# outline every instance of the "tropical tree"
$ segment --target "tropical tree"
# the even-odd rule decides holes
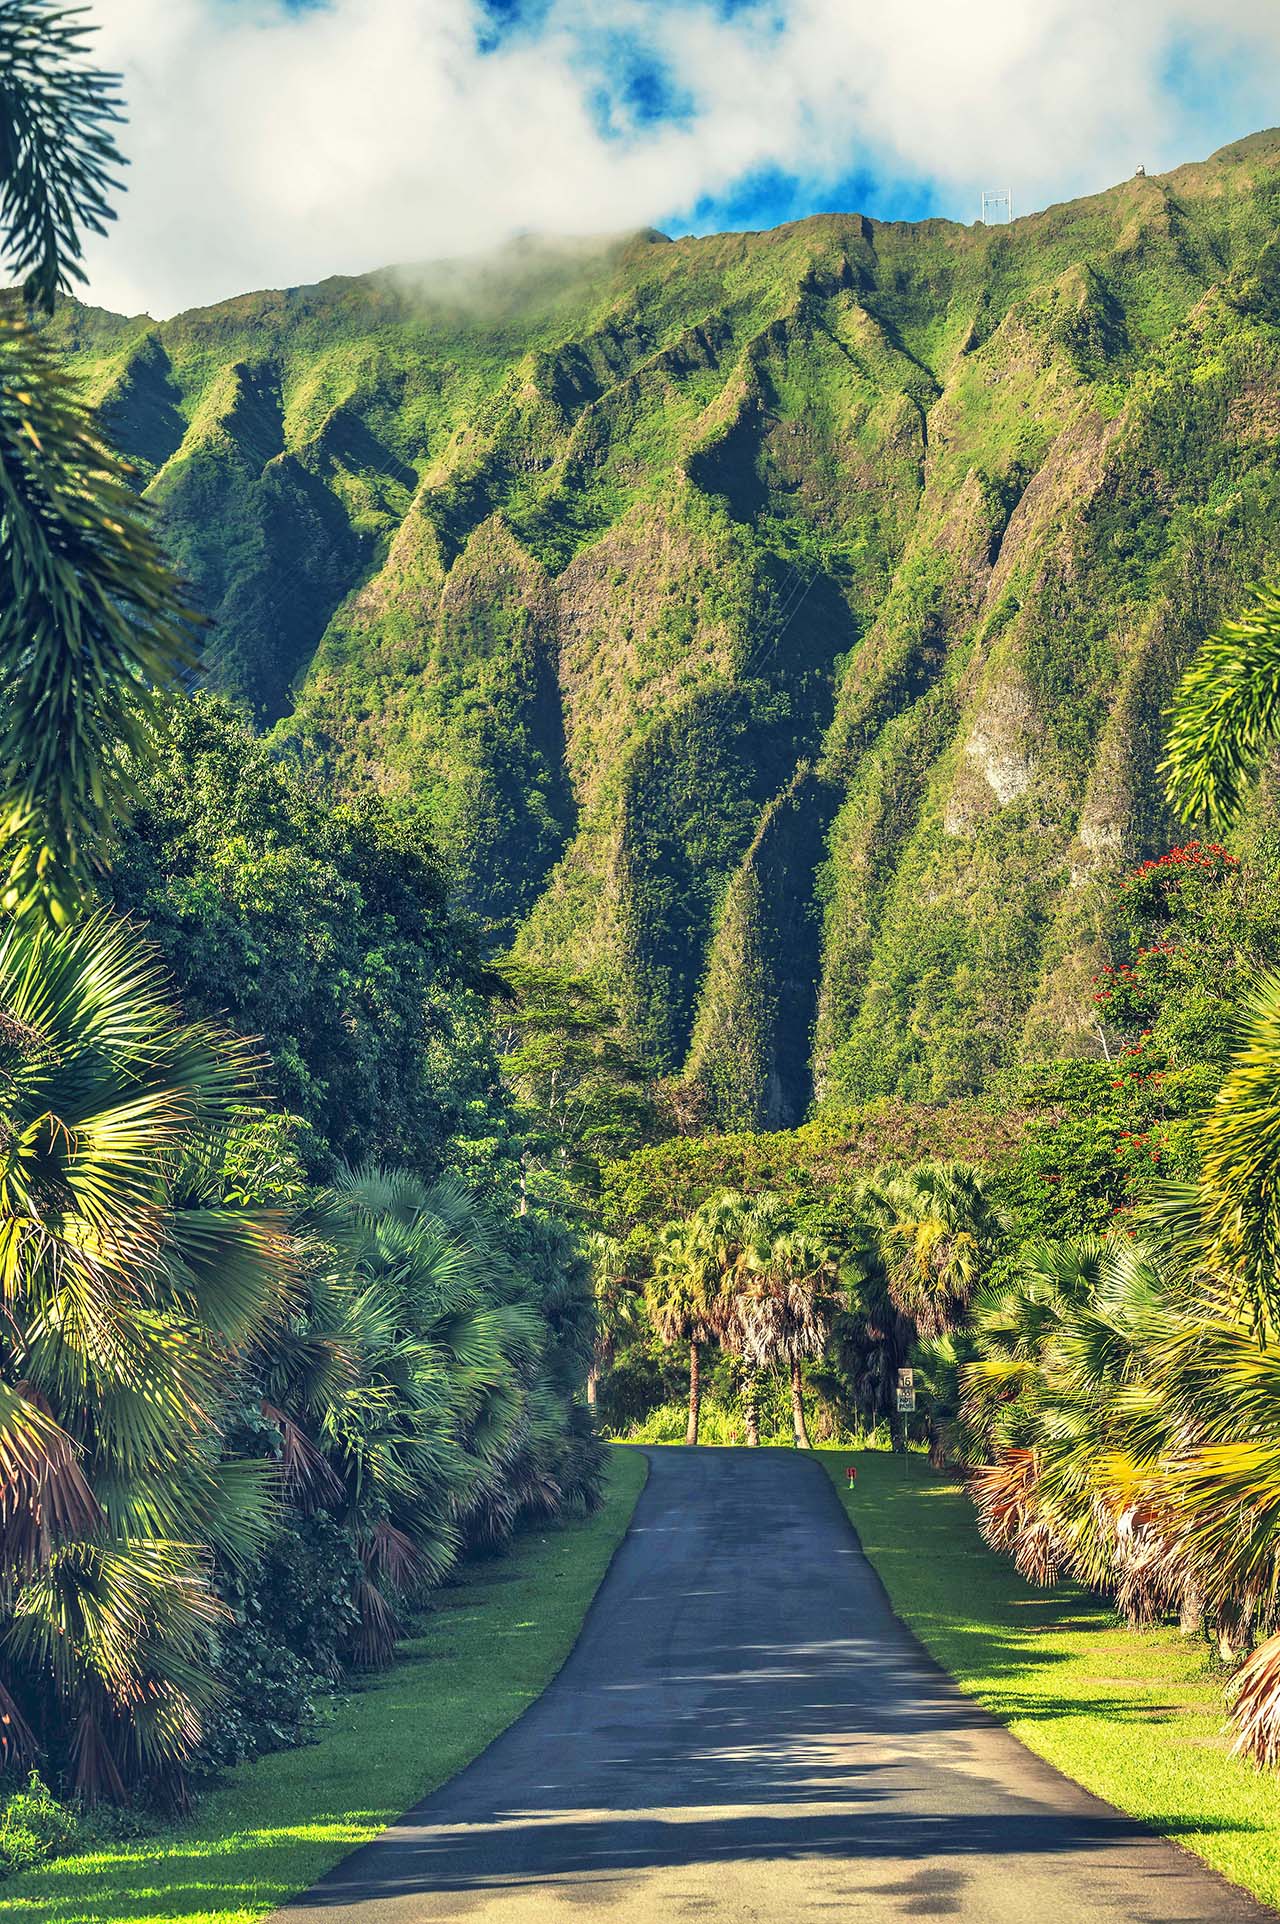
[[[1280,731],[1280,588],[1269,586],[1256,590],[1252,602],[1238,618],[1226,621],[1205,640],[1175,693],[1163,770],[1170,804],[1186,819],[1199,814],[1227,827],[1243,812],[1247,788]],[[1202,1166],[1198,1204],[1211,1235],[1211,1258],[1245,1290],[1259,1318],[1277,1312],[1277,1262],[1280,1257],[1280,1208],[1277,1203],[1277,1173],[1280,1169],[1280,977],[1262,976],[1244,1010],[1247,1033],[1202,1131]]]
[[[1280,1232],[1275,1185],[1280,1161],[1280,980],[1271,975],[1260,980],[1247,1011],[1247,1034],[1202,1132],[1203,1160],[1197,1195],[1170,1198],[1173,1240],[1182,1257],[1195,1250],[1204,1266],[1218,1268],[1217,1290],[1233,1305],[1246,1304],[1254,1340],[1231,1356],[1226,1373],[1202,1384],[1212,1412],[1214,1442],[1185,1489],[1186,1503],[1196,1516],[1197,1541],[1214,1569],[1228,1568],[1250,1593],[1270,1567],[1280,1491],[1280,1467],[1274,1444],[1277,1382],[1272,1373]],[[1250,785],[1280,734],[1280,587],[1261,586],[1240,616],[1223,623],[1203,644],[1175,693],[1163,770],[1169,802],[1185,820],[1201,814],[1224,829],[1241,817]],[[1280,1759],[1280,1637],[1272,1636],[1249,1657],[1237,1680],[1234,1706],[1242,1748],[1269,1765]]]
[[[1047,1583],[1063,1572],[1112,1593],[1132,1622],[1143,1623],[1175,1610],[1187,1635],[1208,1627],[1225,1662],[1242,1665],[1230,1686],[1240,1748],[1269,1763],[1280,1750],[1280,1367],[1280,1344],[1267,1326],[1260,1331],[1252,1307],[1211,1265],[1213,1230],[1192,1234],[1184,1204],[1156,1213],[1147,1242],[1122,1235],[1026,1249],[1016,1279],[974,1301],[971,1360],[961,1367],[963,1453],[977,1466],[970,1480],[984,1534],[1032,1581]]]
[[[67,933],[27,919],[0,940],[0,1259],[6,1309],[0,1335],[0,1756],[11,1765],[49,1746],[69,1759],[74,1782],[87,1798],[120,1794],[137,1780],[175,1781],[200,1739],[200,1714],[216,1690],[208,1644],[221,1610],[210,1584],[205,1545],[232,1563],[251,1555],[267,1524],[271,1497],[263,1466],[222,1460],[217,1415],[244,1353],[273,1322],[292,1286],[291,1250],[279,1212],[227,1191],[221,1148],[250,1087],[250,1052],[212,1026],[184,1024],[149,948],[126,926],[100,916]]]
[[[115,168],[116,84],[85,65],[83,20],[42,0],[13,0],[0,15],[0,225],[9,270],[26,285],[0,312],[0,805],[0,894],[16,921],[0,939],[1,1230],[7,1313],[0,1339],[0,1657],[7,1700],[0,1738],[6,1763],[40,1742],[68,1752],[75,1781],[88,1797],[178,1773],[200,1738],[200,1711],[214,1687],[209,1633],[220,1612],[206,1569],[209,1548],[228,1561],[248,1555],[267,1514],[267,1488],[256,1466],[221,1462],[218,1443],[218,1397],[288,1281],[288,1247],[272,1214],[222,1192],[219,1151],[248,1087],[248,1052],[212,1026],[184,1023],[149,949],[126,927],[98,917],[74,926],[132,791],[128,760],[145,751],[157,690],[175,687],[193,659],[180,591],[162,559],[123,466],[100,445],[84,408],[29,322],[75,283],[84,230],[102,231]]]
[[[883,1266],[888,1293],[901,1314],[910,1320],[921,1336],[936,1335],[956,1327],[1003,1234],[1003,1220],[988,1198],[979,1174],[965,1163],[926,1163],[905,1170],[891,1166],[877,1172],[861,1189],[858,1206],[859,1217],[873,1230]]]
[[[904,1426],[896,1404],[897,1373],[910,1359],[917,1339],[915,1328],[890,1296],[876,1232],[855,1216],[849,1223],[849,1246],[842,1257],[841,1272],[845,1301],[834,1317],[828,1348],[830,1370],[817,1376],[829,1395],[849,1400],[855,1424],[872,1433],[882,1419],[887,1419],[896,1449],[905,1442]]]
[[[594,980],[507,957],[494,971],[505,992],[495,1003],[497,1041],[504,1079],[516,1096],[528,1126],[530,1140],[548,1166],[590,1190],[597,1188],[601,1160],[626,1154],[655,1132],[656,1116],[643,1069],[629,1044],[619,1012],[606,991]]]
[[[1239,818],[1251,782],[1280,732],[1280,586],[1273,584],[1258,588],[1240,616],[1225,621],[1205,639],[1178,686],[1172,708],[1164,760],[1161,765],[1170,804],[1184,821],[1202,815],[1223,828]]]
[[[973,1307],[973,1334],[978,1356],[961,1372],[967,1392],[963,1414],[971,1438],[981,1439],[986,1462],[974,1481],[980,1522],[991,1543],[1009,1550],[1023,1575],[1047,1583],[1063,1569],[1094,1586],[1110,1585],[1133,1621],[1146,1621],[1166,1605],[1179,1576],[1174,1523],[1161,1499],[1162,1467],[1171,1445],[1171,1408],[1148,1378],[1148,1358],[1168,1331],[1168,1278],[1155,1250],[1121,1235],[1062,1244],[1035,1244],[1022,1251],[1015,1281],[978,1298]]]
[[[587,1248],[591,1264],[595,1325],[592,1356],[586,1379],[586,1396],[589,1407],[596,1407],[599,1377],[613,1366],[619,1344],[639,1323],[642,1302],[624,1246],[616,1239],[597,1230],[587,1236]]]
[[[700,1236],[712,1282],[715,1336],[738,1359],[741,1398],[747,1446],[759,1446],[759,1407],[760,1363],[740,1340],[740,1328],[735,1312],[753,1247],[759,1238],[761,1198],[753,1202],[739,1191],[725,1191],[702,1202],[692,1219]]]
[[[665,1345],[688,1344],[689,1353],[688,1421],[685,1441],[692,1447],[698,1443],[701,1396],[701,1354],[703,1345],[715,1337],[720,1315],[719,1280],[714,1253],[702,1221],[696,1216],[685,1221],[666,1224],[658,1232],[652,1247],[651,1268],[645,1287],[645,1305],[650,1321]]]
[[[310,1281],[306,1313],[291,1331],[273,1331],[261,1359],[263,1395],[280,1422],[296,1477],[349,1527],[364,1565],[357,1656],[366,1667],[390,1660],[396,1635],[395,1602],[422,1594],[449,1573],[465,1543],[502,1541],[523,1515],[555,1511],[564,1496],[557,1473],[565,1415],[544,1368],[547,1332],[524,1278],[500,1246],[492,1220],[460,1184],[446,1180],[429,1187],[408,1172],[369,1165],[343,1176],[318,1225],[323,1250]]]
[[[869,1429],[887,1417],[895,1448],[905,1447],[905,1428],[896,1406],[898,1371],[910,1361],[919,1338],[956,1330],[963,1322],[966,1305],[1001,1244],[1006,1228],[974,1168],[956,1162],[927,1162],[907,1168],[888,1164],[859,1182],[852,1194],[842,1270],[849,1300],[835,1320],[831,1343],[838,1379],[851,1387],[858,1418]],[[946,1448],[946,1426],[939,1398],[929,1398],[930,1448],[936,1457]],[[942,1370],[942,1351],[934,1350],[928,1367]]]
[[[124,465],[103,447],[82,404],[22,310],[22,301],[12,296],[0,316],[0,663],[6,692],[0,714],[0,884],[9,910],[37,910],[63,922],[75,911],[106,858],[113,822],[126,810],[132,790],[129,756],[145,749],[157,692],[176,687],[194,659],[183,596],[161,555]],[[47,0],[10,0],[0,14],[0,229],[10,270],[23,281],[26,306],[40,314],[51,312],[56,295],[76,284],[84,230],[100,232],[109,216],[108,195],[121,161],[111,130],[120,117],[115,81],[82,61],[90,31],[77,9],[63,10]]]
[[[727,1299],[722,1323],[737,1348],[759,1369],[784,1368],[790,1381],[796,1447],[810,1448],[803,1396],[803,1363],[822,1357],[837,1308],[838,1269],[833,1252],[796,1230],[775,1196],[759,1197],[743,1224],[743,1254],[735,1275],[735,1287]]]

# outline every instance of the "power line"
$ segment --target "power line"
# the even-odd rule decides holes
[[[743,669],[743,678],[747,679],[761,671],[774,654],[799,612],[822,569],[815,562],[806,578],[795,564],[791,564],[788,582],[778,616],[778,623],[771,641],[756,661],[748,660]]]

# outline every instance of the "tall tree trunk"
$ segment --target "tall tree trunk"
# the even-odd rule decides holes
[[[586,1382],[586,1400],[589,1407],[595,1409],[597,1405],[598,1371],[594,1363],[588,1370]]]
[[[1252,1604],[1244,1608],[1233,1600],[1221,1605],[1215,1618],[1215,1633],[1219,1657],[1223,1663],[1232,1666],[1238,1664],[1247,1653],[1250,1647],[1253,1612]]]
[[[757,1368],[751,1364],[746,1370],[744,1379],[743,1400],[747,1445],[751,1447],[759,1447],[759,1415],[758,1408],[759,1374]]]
[[[791,1373],[791,1388],[796,1447],[806,1449],[811,1447],[806,1421],[803,1401],[801,1363],[797,1360],[792,1362]]]
[[[1191,1638],[1203,1636],[1205,1611],[1203,1590],[1196,1577],[1189,1577],[1184,1584],[1180,1605],[1179,1629],[1182,1635]]]
[[[688,1446],[695,1446],[698,1442],[701,1388],[700,1379],[700,1347],[698,1339],[690,1341],[689,1406],[686,1442]]]

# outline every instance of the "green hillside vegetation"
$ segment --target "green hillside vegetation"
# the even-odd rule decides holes
[[[984,1538],[1039,1587],[1065,1577],[1111,1600],[1135,1632],[1177,1619],[1188,1661],[1217,1667],[1240,1752],[1280,1763],[1277,1120],[1280,1107],[1280,843],[1275,828],[1280,596],[1247,584],[1275,567],[1280,134],[999,230],[827,216],[768,234],[517,247],[497,262],[398,271],[242,299],[158,326],[72,302],[81,230],[108,210],[113,83],[64,73],[89,29],[22,0],[0,24],[18,101],[48,88],[50,173],[4,162],[9,254],[26,294],[0,316],[0,535],[14,592],[0,614],[11,691],[0,748],[8,920],[0,952],[6,1326],[0,1337],[0,1750],[9,1869],[65,1852],[93,1804],[132,1804],[143,1827],[233,1766],[260,1760],[288,1803],[328,1697],[384,1666],[467,1560],[603,1500],[601,1426],[659,1438],[877,1442],[964,1470]],[[216,1793],[238,1837],[244,1777]]]
[[[589,1270],[551,1174],[503,1077],[475,929],[450,904],[440,860],[411,814],[339,802],[317,771],[272,753],[223,698],[192,692],[196,621],[133,483],[51,346],[50,315],[78,278],[83,230],[104,231],[119,168],[117,82],[87,65],[93,27],[47,0],[16,0],[0,12],[0,254],[20,286],[0,301],[0,797],[0,1230],[6,1307],[0,1334],[0,1876],[70,1849],[91,1806],[129,1806],[117,1838],[182,1811],[227,1767],[310,1741],[332,1700],[396,1659],[398,1643],[464,1560],[600,1507],[606,1463],[582,1397],[596,1336]],[[272,446],[272,391],[258,374],[230,372],[196,410],[212,446],[233,416],[260,457]],[[158,441],[171,426],[145,347],[130,377]],[[581,1611],[570,1603],[526,1676],[544,1675]],[[91,314],[80,322],[102,342],[137,336]]]
[[[613,996],[650,1071],[681,1081],[717,1125],[741,1130],[800,1123],[814,1095],[842,1107],[887,1095],[936,1102],[970,1094],[1019,1055],[1089,1047],[1079,990],[1098,963],[1094,883],[1169,845],[1172,830],[1154,779],[1162,709],[1198,638],[1277,557],[1273,508],[1280,429],[1280,134],[1245,139],[1208,160],[994,228],[821,216],[770,233],[518,247],[494,262],[389,272],[242,298],[158,324],[63,304],[49,328],[158,509],[173,553],[214,623],[204,643],[210,676],[286,744],[312,750],[348,794],[378,793],[390,814],[427,824],[488,940],[534,965],[590,974]]]

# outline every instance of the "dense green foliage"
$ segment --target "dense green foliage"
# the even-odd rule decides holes
[[[312,776],[271,756],[225,705],[179,696],[178,671],[190,667],[179,590],[119,461],[100,448],[82,402],[42,341],[16,318],[0,334],[0,650],[7,650],[0,840],[8,920],[0,935],[0,1711],[0,1772],[41,1767],[84,1802],[184,1795],[192,1775],[307,1736],[320,1692],[393,1658],[404,1619],[473,1547],[503,1544],[522,1523],[589,1511],[598,1500],[603,1455],[576,1397],[596,1340],[588,1275],[575,1238],[523,1176],[522,1125],[502,1084],[473,937],[447,907],[438,864],[410,818],[336,806]],[[109,83],[79,63],[83,29],[38,0],[21,0],[0,19],[0,208],[12,253],[46,306],[76,267],[81,226],[101,223],[115,112]],[[13,1869],[66,1841],[67,1812],[36,1777],[4,1804],[4,1864]],[[154,941],[89,893],[111,854],[116,906],[153,918],[186,1007]]]
[[[640,1452],[612,1450],[604,1504],[585,1524],[525,1532],[502,1559],[477,1559],[464,1567],[403,1644],[400,1663],[330,1709],[312,1744],[248,1761],[211,1789],[192,1812],[162,1826],[140,1824],[130,1813],[80,1816],[69,1852],[3,1885],[3,1915],[17,1924],[251,1924],[309,1885],[346,1853],[371,1840],[413,1803],[464,1768],[537,1697],[566,1658],[630,1518],[646,1474]]]
[[[556,1180],[565,1198],[594,1199],[600,1186],[601,1165],[653,1138],[661,1129],[653,1091],[628,1041],[619,1010],[596,980],[509,959],[495,972],[498,992],[495,1008],[497,1046],[504,1083],[513,1093],[524,1134],[526,1167]]]
[[[438,862],[422,833],[367,802],[359,808],[337,807],[315,775],[271,752],[225,702],[200,695],[171,711],[152,759],[139,773],[136,812],[122,835],[109,881],[120,911],[145,918],[193,1010],[225,1016],[240,1032],[262,1037],[270,1059],[273,1094],[284,1109],[309,1125],[308,1149],[321,1174],[325,1155],[382,1157],[414,1166],[429,1178],[441,1171],[454,1135],[501,1140],[507,1129],[474,938],[448,906]],[[513,1182],[493,1145],[483,1174]]]
[[[1173,827],[1159,775],[1161,710],[1200,637],[1272,563],[1280,358],[1276,231],[1280,138],[1267,133],[1161,178],[1145,177],[995,229],[826,215],[767,234],[517,248],[496,261],[380,274],[236,300],[159,324],[63,304],[49,328],[138,472],[211,629],[208,673],[334,772],[341,789],[428,825],[486,938],[530,964],[592,979],[619,1009],[649,1073],[681,1078],[711,1124],[749,1130],[801,1123],[812,1093],[844,1109],[883,1096],[949,1101],[1023,1059],[1092,1049],[1079,987],[1102,959],[1088,885],[1167,848]]]
[[[74,1813],[54,1797],[37,1773],[32,1771],[24,1788],[11,1791],[0,1805],[0,1876],[27,1869],[67,1849],[75,1835],[76,1823]]]

